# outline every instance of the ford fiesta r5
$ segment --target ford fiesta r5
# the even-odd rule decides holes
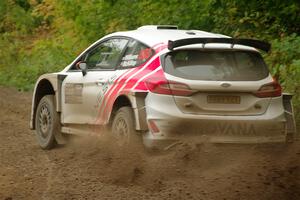
[[[273,79],[259,51],[269,51],[270,45],[265,42],[249,39],[235,39],[227,36],[196,30],[179,30],[174,26],[144,26],[132,31],[119,32],[108,35],[97,41],[80,54],[73,62],[60,72],[42,75],[37,81],[33,96],[30,128],[36,130],[37,139],[41,147],[45,149],[50,149],[57,143],[65,143],[66,134],[101,134],[97,127],[110,126],[112,134],[118,143],[127,144],[138,136],[143,138],[143,143],[148,147],[158,147],[175,143],[182,140],[191,139],[196,142],[204,141],[222,143],[256,143],[292,141],[296,131],[291,102],[291,95],[282,94],[282,89],[279,83]]]

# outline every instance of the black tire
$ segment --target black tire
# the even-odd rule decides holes
[[[142,144],[140,134],[139,136],[137,132],[135,129],[135,123],[134,118],[133,111],[131,107],[121,107],[117,112],[113,119],[111,130],[113,137],[116,141],[119,146],[124,146],[135,145],[139,146]]]
[[[56,111],[55,100],[55,96],[53,95],[45,95],[40,101],[37,108],[35,120],[36,134],[37,139],[39,144],[42,149],[51,149],[57,144],[55,138],[55,133],[60,130],[60,119],[59,115]]]

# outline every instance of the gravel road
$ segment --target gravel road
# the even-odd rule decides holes
[[[31,200],[96,199],[199,199],[259,199],[282,200],[287,199],[292,200],[300,199],[300,142],[298,141],[288,146],[282,144],[262,145],[235,145],[187,144],[180,145],[168,152],[151,154],[134,148],[126,148],[120,149],[111,140],[100,137],[75,138],[67,145],[48,151],[41,150],[36,142],[34,132],[29,129],[29,122],[31,98],[31,93],[19,92],[15,89],[0,87],[0,200],[27,199]]]

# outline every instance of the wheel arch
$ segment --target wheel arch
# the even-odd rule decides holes
[[[111,110],[109,118],[108,123],[111,125],[114,118],[116,114],[116,113],[121,107],[126,106],[133,108],[132,107],[132,103],[130,99],[127,95],[121,95],[117,97],[114,102]]]
[[[66,77],[65,75],[53,74],[45,74],[40,77],[36,83],[33,94],[32,100],[31,115],[30,123],[30,127],[33,131],[35,128],[35,116],[38,104],[43,97],[43,96],[48,95],[55,95],[56,105],[56,111],[59,112],[61,111],[61,100],[60,102],[61,96],[61,86],[62,80]]]
[[[133,92],[127,95],[122,95],[118,96],[114,102],[109,119],[109,124],[111,124],[113,119],[115,115],[118,110],[119,109],[124,106],[128,106],[132,108],[134,113],[134,118],[135,126],[136,130],[142,130],[140,131],[148,130],[148,126],[146,122],[145,100],[145,98],[148,92]]]

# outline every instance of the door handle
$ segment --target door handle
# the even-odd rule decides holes
[[[97,81],[96,79],[96,84],[100,86],[105,84],[107,81],[106,79],[98,79]]]

